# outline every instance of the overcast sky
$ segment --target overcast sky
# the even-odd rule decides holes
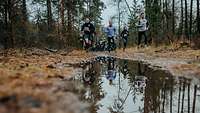
[[[113,5],[115,4],[111,1],[113,0],[102,0],[106,6],[107,8],[103,11],[102,16],[103,19],[102,22],[103,25],[107,25],[109,20],[110,20],[110,18],[116,15],[117,15],[117,10],[118,12],[117,5]],[[126,23],[128,19],[127,19],[129,12],[127,9],[127,13],[124,14],[124,18],[123,18],[125,21]],[[131,6],[133,0],[127,0],[128,4]],[[124,8],[121,8],[121,10],[127,8],[125,3],[123,4]]]

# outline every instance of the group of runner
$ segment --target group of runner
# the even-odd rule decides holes
[[[82,45],[86,50],[93,46],[94,39],[95,33],[95,29],[94,25],[90,20],[89,18],[86,18],[84,23],[81,28],[81,40],[83,45]],[[144,42],[146,48],[148,43],[147,38],[146,32],[147,32],[149,28],[149,24],[146,18],[145,17],[144,13],[141,13],[138,21],[136,27],[137,25],[138,31],[138,47],[142,47],[141,46],[142,37],[144,36]],[[116,49],[115,39],[116,37],[116,29],[113,25],[112,21],[110,19],[109,24],[105,29],[104,27],[104,31],[107,37],[107,43],[108,41],[107,48],[107,49],[109,52]],[[129,31],[127,26],[124,26],[122,31],[119,36],[122,38],[123,44],[123,49],[125,50],[127,46],[129,34]]]

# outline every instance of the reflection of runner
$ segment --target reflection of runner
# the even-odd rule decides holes
[[[125,60],[123,64],[123,66],[121,72],[123,73],[124,77],[125,78],[126,78],[129,72],[128,67],[128,62]]]
[[[135,86],[137,90],[141,93],[143,93],[146,86],[146,83],[147,77],[145,77],[146,65],[143,67],[145,69],[142,69],[142,67],[141,63],[138,63],[138,76],[135,77]]]
[[[84,82],[84,83],[88,85],[92,85],[92,84],[95,80],[95,71],[93,69],[93,64],[91,64],[87,66],[85,70],[85,74],[84,72],[82,78]]]
[[[115,63],[114,60],[115,59],[108,59],[108,70],[106,76],[106,78],[111,82],[109,84],[111,85],[113,81],[114,79],[115,81],[116,75],[115,64],[113,63]]]
[[[135,79],[135,88],[139,90],[140,93],[143,93],[146,86],[146,79],[148,79],[144,76],[136,76]]]

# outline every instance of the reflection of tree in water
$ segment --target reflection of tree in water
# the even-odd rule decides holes
[[[142,86],[143,82],[145,85],[145,76],[144,78],[145,72],[146,67],[147,69],[146,65],[144,65],[139,62],[135,62],[127,60],[123,60],[123,62],[120,62],[120,71],[123,75],[124,79],[128,78],[129,88],[126,87],[127,91],[126,93],[127,93],[124,98],[121,102],[121,106],[118,109],[118,113],[121,109],[122,112],[124,106],[123,105],[125,102],[127,98],[127,97],[131,95],[133,99],[133,101],[135,104],[139,101],[145,101],[142,99],[138,99],[138,95],[143,95],[144,91],[143,93],[144,87],[136,87],[138,88],[134,87],[137,85]],[[142,105],[137,107],[139,108],[138,109],[134,111],[137,111],[141,113],[143,113],[143,107]],[[140,75],[139,76],[139,77],[136,76]],[[122,87],[121,89],[123,89]]]
[[[118,72],[118,95],[116,99],[114,99],[113,106],[108,108],[110,112],[111,113],[124,113],[119,111],[122,111],[123,107],[122,109],[121,105],[123,102],[124,101],[122,97],[120,97],[120,92],[122,88],[121,85],[121,78],[119,70],[120,72],[120,70],[117,64],[119,62],[116,62],[116,59],[113,59],[109,58],[108,60],[107,67],[108,71],[107,69],[107,74],[114,77],[112,77],[113,80],[112,80],[107,77],[107,78],[110,82],[110,85],[112,85],[112,81],[116,78],[117,71],[116,73],[117,70]]]
[[[143,99],[139,101],[144,101],[144,105],[144,109],[140,107],[138,111],[141,112],[147,113],[154,112],[158,112],[160,108],[158,107],[164,103],[165,105],[166,95],[172,86],[167,82],[172,81],[173,83],[173,80],[165,79],[167,78],[165,77],[170,78],[170,75],[166,75],[166,73],[162,71],[156,71],[149,68],[148,67],[148,66],[139,62],[135,64],[134,63],[136,69],[135,76],[131,74],[130,74],[131,76],[129,78],[131,82],[131,83],[135,83],[136,86],[133,88],[131,93],[133,97],[133,101],[136,103],[138,102],[137,98],[138,92],[140,96],[141,95],[144,95],[144,100]],[[140,84],[145,84],[145,86],[144,86]],[[172,94],[171,91],[170,94]],[[147,81],[146,79],[147,77]]]
[[[137,96],[136,94],[137,90],[135,88],[135,74],[128,74],[130,73],[134,73],[130,71],[131,69],[129,71],[130,66],[136,66],[138,70],[138,73],[141,73],[136,75],[138,75],[142,76],[142,74],[143,76],[145,71],[142,72],[141,69],[142,71],[141,66],[139,62],[138,65],[134,65],[137,63],[133,62],[129,62],[126,60],[122,61],[124,62],[118,62],[122,65],[119,66],[119,79],[118,81],[119,85],[118,98],[115,99],[114,104],[110,109],[109,107],[110,112],[113,113],[124,113],[124,107],[126,100],[127,102],[128,96],[132,95],[134,100],[132,100],[136,102],[136,98]],[[129,83],[129,87],[125,86],[124,88],[123,84],[120,83],[127,78],[127,76],[129,80],[133,82],[131,82]],[[138,112],[142,113],[143,111],[143,109],[140,105],[138,108]],[[126,95],[120,95],[120,92],[121,94],[124,89],[126,91],[125,94]],[[141,101],[143,100],[139,100],[137,101]],[[145,64],[144,67],[146,68]],[[133,68],[132,71],[134,71]],[[123,76],[120,75],[123,74]],[[139,81],[142,82],[144,81]],[[144,92],[139,92],[142,93]],[[143,77],[142,78],[143,80]]]
[[[191,80],[181,77],[177,79],[169,74],[164,73],[161,71],[157,71],[153,73],[151,72],[153,70],[148,71],[148,78],[147,85],[145,91],[144,109],[144,113],[156,112],[167,113],[165,112],[174,113],[175,111],[178,113],[185,113],[186,111],[189,113],[191,112],[191,107],[196,105],[191,105],[191,99],[192,97],[190,96],[191,92],[191,83],[190,85]],[[197,99],[193,99],[194,102]]]
[[[125,90],[127,90],[127,86],[123,86],[126,84],[123,84],[123,83],[126,78],[126,76],[128,73],[127,61],[124,61],[122,66],[120,63],[122,62],[117,61],[114,59],[115,60],[108,59],[108,63],[107,66],[108,70],[113,70],[117,71],[118,75],[116,76],[118,76],[118,80],[116,80],[117,82],[117,84],[113,87],[118,86],[117,96],[118,94],[117,98],[114,99],[113,104],[113,105],[108,108],[109,112],[112,113],[125,113],[123,112],[124,108],[124,105],[127,99],[127,98],[130,94],[131,89],[128,90],[128,92]],[[126,93],[128,94],[123,94],[124,93],[123,91],[125,91],[125,93]]]
[[[164,108],[165,110],[166,99],[167,95],[170,90],[170,84],[172,84],[173,80],[168,78],[172,78],[172,77],[169,73],[168,76],[165,72],[161,71],[156,71],[156,72],[152,70],[148,70],[148,76],[147,74],[148,79],[145,91],[144,108],[144,113],[155,112],[163,112]],[[163,108],[160,108],[161,107]]]
[[[101,70],[101,67],[99,63],[92,63],[88,65],[82,70],[86,71],[87,72],[83,72],[83,77],[85,73],[86,74],[88,74],[85,76],[92,76],[92,79],[94,76],[95,80],[91,82],[93,83],[88,85],[86,83],[86,88],[88,91],[86,92],[89,92],[87,96],[88,96],[87,102],[88,100],[91,104],[92,102],[91,112],[94,113],[98,110],[99,106],[96,106],[96,102],[97,102],[103,98],[104,97],[101,85],[100,86],[101,82],[100,74]]]
[[[117,84],[113,84],[114,87],[118,86],[118,96],[114,99],[113,103],[109,108],[109,113],[124,113],[125,108],[124,104],[127,100],[127,97],[131,95],[135,104],[140,101],[144,101],[144,107],[139,105],[137,111],[141,113],[152,113],[150,112],[159,113],[174,113],[178,111],[178,113],[185,113],[186,111],[194,113],[196,105],[196,100],[193,95],[196,95],[194,90],[194,86],[190,84],[191,81],[182,77],[180,78],[171,76],[171,74],[158,70],[154,70],[150,68],[146,65],[140,63],[132,62],[122,60],[112,61],[106,61],[106,66],[99,63],[92,64],[92,69],[96,72],[94,76],[96,77],[94,83],[88,87],[90,88],[91,92],[90,96],[92,99],[88,101],[93,102],[93,106],[91,108],[91,113],[97,113],[98,111],[103,105],[97,103],[104,97],[101,84],[102,80],[101,75],[105,75],[104,71],[113,70],[118,71],[116,82],[117,80]],[[147,77],[146,86],[143,91],[136,90],[135,84],[137,76],[143,76]],[[125,80],[128,80],[129,87],[123,84]],[[143,95],[144,97],[142,100],[138,99],[138,95]]]

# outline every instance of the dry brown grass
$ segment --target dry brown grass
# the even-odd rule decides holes
[[[167,46],[163,47],[156,47],[158,48],[153,47],[141,48],[140,49],[134,48],[130,48],[126,49],[126,50],[124,53],[122,49],[117,50],[117,54],[122,55],[138,53],[143,53],[147,55],[158,57],[173,58],[187,59],[200,60],[200,50],[196,50],[189,48],[178,48],[171,46],[166,47]]]
[[[6,103],[3,103],[3,106],[0,106],[0,112],[3,113],[49,113],[50,106],[52,103],[56,103],[56,101],[59,96],[55,96],[58,94],[53,94],[52,89],[56,89],[58,87],[54,85],[61,80],[69,77],[73,75],[74,71],[73,67],[66,67],[62,64],[68,63],[72,63],[70,64],[76,63],[89,58],[93,56],[83,51],[74,50],[70,53],[63,51],[56,53],[51,53],[47,51],[43,50],[34,49],[32,50],[9,50],[5,53],[2,53],[0,57],[0,104],[2,101],[2,99],[7,98]],[[42,106],[36,109],[34,108],[27,108],[25,104],[15,110],[15,106],[19,106],[22,100],[23,102],[23,98],[27,96],[33,98],[42,102]],[[15,95],[17,100],[9,99],[11,95]],[[68,113],[63,111],[59,113]],[[56,108],[57,106],[53,106]],[[67,86],[70,87],[72,86]]]

